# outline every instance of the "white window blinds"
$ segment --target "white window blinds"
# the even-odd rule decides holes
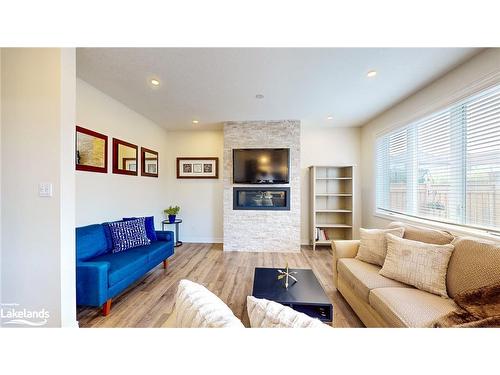
[[[396,129],[377,138],[376,147],[376,200],[377,210],[402,214],[449,223],[475,227],[500,232],[500,86],[495,86],[460,102],[401,128]]]

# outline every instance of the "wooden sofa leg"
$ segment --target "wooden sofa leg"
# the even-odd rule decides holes
[[[164,260],[163,263],[163,268],[166,269],[167,269],[169,262],[168,260]]]
[[[102,310],[103,315],[105,316],[109,315],[111,308],[112,299],[108,299],[103,305]]]

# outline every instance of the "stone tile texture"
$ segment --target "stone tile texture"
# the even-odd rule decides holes
[[[300,252],[300,220],[301,216],[300,197],[300,121],[289,120],[281,121],[266,121],[228,122],[224,124],[224,146],[223,167],[224,199],[224,251],[281,252]],[[266,185],[276,187],[290,186],[291,211],[267,211],[233,210],[233,187],[256,186],[256,185],[233,184],[232,169],[232,150],[239,148],[290,148],[290,183],[282,185]]]

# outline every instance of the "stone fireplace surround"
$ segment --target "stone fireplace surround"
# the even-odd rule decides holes
[[[264,121],[228,122],[224,124],[224,145],[223,168],[224,202],[224,240],[223,247],[224,251],[279,252],[300,252],[300,246],[300,142],[300,121],[289,120],[281,121]],[[266,187],[290,187],[290,210],[233,210],[233,187],[256,187],[256,185],[244,184],[233,184],[232,150],[241,148],[290,148],[290,184],[260,185],[264,191]]]

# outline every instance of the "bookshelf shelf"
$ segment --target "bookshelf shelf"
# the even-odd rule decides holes
[[[353,213],[353,193],[354,179],[353,166],[309,166],[310,173],[311,215],[311,234],[313,249],[316,250],[316,246],[330,246],[332,240],[341,239],[352,239]]]
[[[327,240],[320,240],[316,241],[316,244],[319,245],[330,245],[331,243],[331,241]]]
[[[352,228],[352,226],[351,225],[343,224],[321,224],[317,223],[316,226],[316,227],[321,228]]]

